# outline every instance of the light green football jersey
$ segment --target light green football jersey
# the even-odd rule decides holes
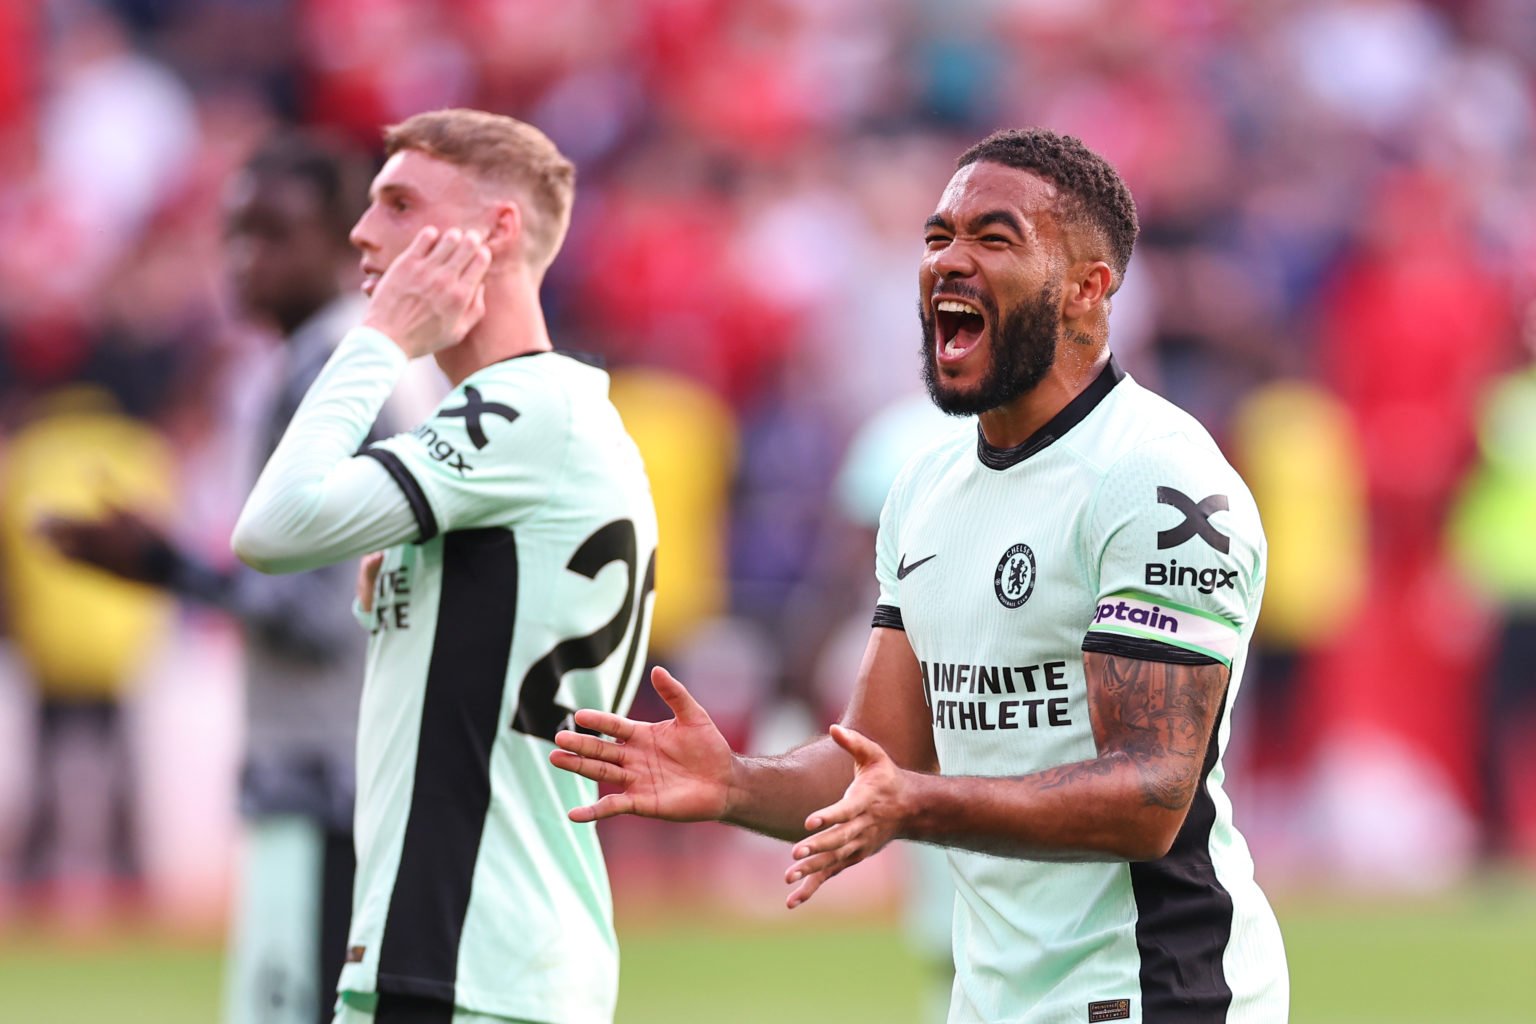
[[[1136,384],[1111,362],[1093,384],[1022,446],[999,451],[973,435],[938,443],[913,459],[898,478],[883,512],[876,554],[881,595],[874,625],[904,629],[920,663],[941,771],[945,775],[1014,776],[1097,757],[1084,678],[1084,649],[1155,661],[1227,664],[1232,678],[1206,757],[1202,782],[1170,854],[1152,863],[1047,863],[948,851],[957,886],[953,939],[956,968],[950,1022],[1268,1022],[1286,1020],[1288,983],[1281,937],[1222,788],[1222,754],[1264,583],[1266,543],[1253,499],[1207,433],[1192,417]]]
[[[358,739],[357,874],[348,958],[339,987],[350,996],[395,992],[438,998],[475,1012],[543,1022],[611,1022],[616,999],[617,954],[606,869],[594,829],[568,821],[566,811],[596,799],[595,784],[549,765],[553,734],[577,707],[626,711],[646,660],[658,535],[653,502],[640,456],[608,398],[607,374],[563,354],[545,351],[491,364],[462,381],[423,425],[363,451],[386,468],[413,506],[420,537],[387,551],[378,579]]]

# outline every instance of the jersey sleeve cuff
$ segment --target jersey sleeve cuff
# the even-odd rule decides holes
[[[1082,651],[1110,655],[1143,661],[1185,665],[1228,664],[1212,656],[1185,648],[1177,647],[1154,640],[1091,631],[1083,640]]]
[[[892,605],[878,604],[873,617],[872,626],[878,628],[889,628],[905,631],[901,609]]]
[[[436,517],[422,487],[400,457],[386,448],[372,446],[362,450],[359,454],[373,459],[381,464],[400,489],[407,501],[416,520],[419,532],[418,543],[425,543],[437,536],[439,529]]]
[[[371,611],[365,611],[360,600],[354,597],[351,608],[354,619],[364,631],[372,633],[377,624],[377,615]]]

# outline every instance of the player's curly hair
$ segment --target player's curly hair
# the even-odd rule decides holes
[[[1139,228],[1134,199],[1114,168],[1077,138],[1038,128],[998,130],[967,149],[957,160],[957,168],[984,160],[1033,173],[1055,184],[1066,203],[1064,215],[1087,223],[1103,235],[1115,274],[1114,288],[1118,288],[1129,262]]]

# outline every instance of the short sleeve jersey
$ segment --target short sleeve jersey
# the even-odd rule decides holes
[[[1222,787],[1221,754],[1264,584],[1266,542],[1250,492],[1203,428],[1189,415],[1134,383],[1111,361],[1095,382],[1033,436],[1014,449],[993,449],[975,435],[941,441],[910,460],[883,509],[876,551],[880,597],[874,625],[904,629],[918,659],[942,774],[1013,777],[1096,757],[1084,676],[1084,650],[1155,661],[1230,665],[1231,681],[1207,749],[1203,777],[1185,824],[1167,857],[1144,863],[1046,863],[949,851],[958,891],[954,923],[955,982],[950,1022],[1284,1021],[1287,979],[1280,937]]]
[[[358,740],[357,873],[348,955],[339,988],[350,997],[392,992],[432,997],[478,1013],[549,1022],[609,1022],[617,999],[617,955],[606,870],[594,829],[568,821],[567,809],[596,799],[595,784],[549,765],[552,737],[577,707],[626,711],[645,661],[658,540],[655,513],[641,458],[609,400],[607,374],[561,353],[542,351],[490,365],[462,381],[422,425],[364,450],[390,473],[412,506],[420,536],[385,553],[376,589]]]

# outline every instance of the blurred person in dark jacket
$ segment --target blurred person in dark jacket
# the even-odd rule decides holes
[[[290,576],[266,576],[243,567],[220,568],[179,547],[138,511],[115,507],[102,519],[51,518],[42,529],[61,552],[118,576],[161,587],[186,599],[228,612],[243,626],[246,656],[247,745],[239,791],[245,826],[243,869],[226,991],[225,1019],[233,1024],[306,1024],[328,1020],[344,955],[354,867],[351,822],[354,787],[354,741],[365,645],[351,611],[354,569],[340,565]],[[256,153],[231,185],[226,226],[229,269],[240,304],[251,317],[281,331],[286,357],[261,430],[262,460],[270,453],[337,340],[361,317],[366,303],[343,286],[345,267],[353,261],[346,235],[364,197],[367,169],[350,156],[299,136],[278,136]]]
[[[1536,689],[1536,541],[1531,534],[1536,518],[1536,305],[1526,310],[1523,337],[1533,360],[1495,380],[1482,399],[1478,423],[1479,457],[1461,486],[1449,523],[1450,549],[1458,568],[1495,614],[1495,635],[1481,709],[1478,779],[1484,814],[1484,855],[1536,867]]]

